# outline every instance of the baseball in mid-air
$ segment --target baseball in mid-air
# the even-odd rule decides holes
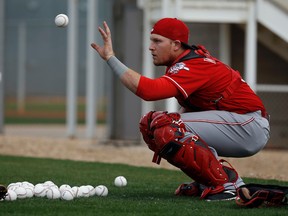
[[[115,186],[119,187],[123,187],[127,185],[127,181],[125,177],[123,176],[119,176],[115,178],[114,182]]]
[[[68,25],[69,21],[69,19],[67,15],[65,14],[58,14],[55,18],[55,22],[56,26],[61,27],[66,27]]]

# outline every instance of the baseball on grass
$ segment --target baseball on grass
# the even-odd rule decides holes
[[[27,195],[26,189],[22,187],[18,187],[14,190],[17,195],[17,198],[21,199],[26,198],[26,193]]]
[[[46,197],[49,199],[57,199],[61,198],[61,193],[59,189],[54,187],[51,187],[47,189],[46,192]]]
[[[108,194],[108,188],[106,186],[102,185],[97,185],[99,186],[95,187],[95,194],[98,196],[107,196]]]
[[[81,192],[80,192],[82,195],[82,197],[89,197],[89,191],[90,191],[88,187],[84,186],[80,186],[79,189]]]
[[[62,200],[66,200],[69,201],[74,199],[74,194],[72,190],[73,189],[66,189],[62,191],[61,194],[61,198]]]
[[[9,188],[6,196],[5,199],[7,201],[15,201],[17,198],[17,193],[14,191],[10,189]]]
[[[37,197],[44,197],[46,194],[46,189],[43,185],[42,183],[39,183],[35,185],[34,190],[34,195]]]
[[[127,181],[125,177],[123,176],[119,176],[115,178],[114,182],[115,186],[119,187],[123,187],[127,185]]]
[[[69,19],[67,15],[65,14],[58,14],[55,18],[55,24],[59,27],[66,27],[68,25],[69,21]]]

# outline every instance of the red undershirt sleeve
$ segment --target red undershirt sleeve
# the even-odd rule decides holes
[[[151,79],[144,76],[141,76],[138,87],[136,93],[136,95],[143,99],[144,100],[149,101],[165,99],[167,98],[174,97],[180,94],[180,93],[176,87],[168,80],[162,77],[154,79]]]

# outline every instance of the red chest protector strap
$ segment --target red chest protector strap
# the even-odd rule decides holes
[[[234,70],[228,66],[226,66],[231,72],[231,81],[227,88],[222,92],[220,97],[215,100],[211,101],[217,105],[218,102],[223,98],[228,98],[234,91],[238,89],[243,82],[239,72]],[[202,45],[198,45],[197,48],[198,48],[195,52],[199,54],[200,55],[204,56],[207,58],[209,58],[217,62],[221,62],[219,60],[214,57],[210,55],[209,51],[203,46]]]
[[[233,69],[229,68],[231,71],[231,76],[232,76],[230,84],[226,88],[223,92],[222,92],[220,97],[216,99],[211,101],[212,102],[216,104],[216,108],[218,109],[218,103],[221,99],[226,98],[227,98],[231,95],[232,95],[234,91],[238,89],[243,82],[243,81],[240,76],[238,71],[234,71]]]
[[[227,98],[231,95],[232,95],[233,92],[238,89],[243,82],[239,74],[239,72],[235,71],[232,69],[230,69],[232,74],[232,80],[230,84],[222,93],[223,94],[221,94],[223,98]]]
[[[220,95],[221,96],[216,99],[211,99],[213,100],[209,101],[216,105],[216,109],[220,109],[218,107],[218,103],[221,99],[226,98],[233,94],[234,91],[238,89],[243,82],[243,81],[238,71],[233,70],[233,69],[226,65],[226,66],[231,72],[231,81],[229,85],[226,88]],[[213,61],[221,63],[218,59],[212,56],[211,55],[207,49],[202,45],[196,45],[198,46],[192,45],[191,48],[193,51],[179,60],[180,61],[184,61],[190,59],[197,58],[201,57],[211,59],[211,61]],[[197,110],[198,109],[194,107],[193,109]],[[191,106],[190,104],[188,107]]]

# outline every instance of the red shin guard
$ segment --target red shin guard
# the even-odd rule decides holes
[[[168,162],[175,166],[179,168],[187,175],[193,179],[197,182],[206,186],[211,186],[215,188],[224,184],[228,182],[234,182],[238,179],[238,175],[236,171],[232,168],[224,165],[214,155],[208,147],[204,147],[200,145],[195,144],[195,142],[191,140],[190,142],[186,140],[182,145],[178,152],[172,156],[166,155],[160,152],[161,157],[165,158]],[[230,173],[233,175],[228,175]]]

